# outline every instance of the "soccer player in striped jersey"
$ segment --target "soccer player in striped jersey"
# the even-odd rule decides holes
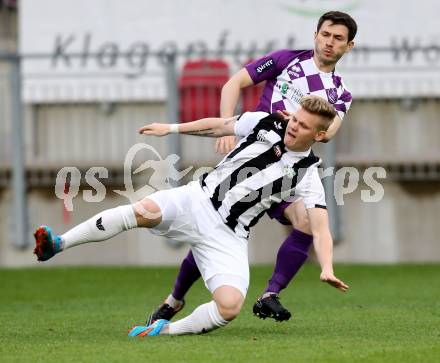
[[[340,58],[353,48],[357,27],[355,21],[346,13],[332,11],[321,15],[317,25],[314,50],[282,50],[274,52],[247,65],[232,77],[223,87],[221,101],[221,117],[231,117],[237,105],[241,89],[262,82],[267,81],[256,110],[271,113],[278,111],[294,112],[299,106],[299,100],[307,94],[318,95],[334,105],[337,113],[323,141],[326,142],[334,136],[341,125],[342,120],[351,105],[352,97],[335,67]],[[312,243],[312,236],[303,201],[299,200],[294,203],[281,203],[268,211],[269,217],[278,219],[280,223],[293,225],[293,230],[280,247],[274,271],[263,294],[255,304],[253,310],[256,315],[263,318],[269,317],[279,321],[288,320],[292,314],[279,302],[279,292],[287,286],[307,259],[309,247]],[[201,275],[190,251],[182,263],[172,292],[158,308],[147,319],[147,323],[162,318],[170,319],[183,308],[185,295],[192,285]],[[219,138],[216,145],[219,152],[229,152],[235,144],[235,136]]]
[[[147,228],[154,234],[189,243],[205,284],[212,295],[212,301],[199,306],[189,316],[174,322],[161,319],[148,326],[136,326],[129,332],[129,336],[175,335],[203,333],[224,326],[238,315],[243,304],[249,283],[249,271],[247,251],[247,239],[249,230],[273,204],[302,198],[311,223],[315,248],[321,268],[320,279],[343,291],[349,287],[334,275],[332,261],[332,240],[328,225],[328,216],[325,207],[325,195],[317,168],[320,162],[310,149],[314,142],[322,140],[336,113],[335,108],[322,98],[315,96],[306,96],[300,102],[300,108],[286,121],[278,116],[262,112],[248,113],[227,119],[209,118],[183,124],[152,124],[144,126],[139,132],[146,135],[164,136],[172,132],[194,135],[217,137],[227,135],[241,136],[242,140],[212,171],[185,186],[156,192],[133,204],[106,210],[59,236],[55,235],[48,226],[39,227],[35,232],[36,244],[35,253],[40,261],[45,261],[63,250],[86,243],[106,240],[126,230],[141,227]]]

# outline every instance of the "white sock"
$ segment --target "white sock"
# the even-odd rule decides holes
[[[210,331],[225,326],[228,322],[220,315],[215,301],[210,302],[199,306],[188,316],[175,322],[170,323],[168,327],[168,335],[196,334]]]
[[[61,236],[63,243],[63,249],[70,248],[84,243],[100,241],[106,240],[118,234],[123,231],[137,227],[137,223],[134,210],[132,205],[126,205],[115,208],[106,210],[73,228]]]
[[[169,305],[174,309],[179,308],[183,303],[183,301],[175,299],[173,295],[171,294],[166,298],[165,302]]]

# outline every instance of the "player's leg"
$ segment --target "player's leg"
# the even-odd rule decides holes
[[[201,275],[193,256],[192,252],[191,250],[182,262],[178,275],[175,281],[173,291],[155,311],[147,317],[146,324],[150,325],[155,321],[160,319],[171,320],[178,312],[182,310],[185,304],[184,297],[195,281],[199,279]]]
[[[193,334],[205,333],[224,326],[234,319],[239,313],[244,301],[244,297],[241,291],[235,287],[226,285],[222,285],[215,290],[213,294],[213,300],[210,302],[199,306],[188,316],[175,322],[170,323],[168,326],[168,331],[165,331],[164,334],[172,335]]]
[[[140,227],[152,228],[158,225],[161,221],[161,211],[158,205],[152,200],[146,198],[132,205],[126,205],[111,209],[105,210],[68,231],[60,236],[54,234],[50,228],[46,226],[42,226],[37,229],[34,235],[36,240],[36,245],[34,252],[37,256],[38,260],[43,261],[47,260],[56,254],[66,249],[85,243],[103,241],[108,239],[122,232],[133,228]]]
[[[274,271],[263,295],[258,299],[253,308],[255,315],[262,318],[273,318],[278,321],[288,320],[292,315],[287,309],[283,307],[279,300],[279,292],[287,286],[297,273],[307,259],[309,248],[313,241],[306,211],[304,204],[301,199],[284,208],[283,215],[294,227],[290,234],[280,247],[277,254],[277,258]]]
[[[213,301],[197,308],[192,314],[185,318],[169,324],[169,329],[168,333],[173,335],[206,332],[225,325],[236,317],[240,311],[246,295],[249,283],[249,270],[247,244],[247,240],[239,237],[222,223],[211,206],[205,207],[204,213],[196,218],[197,228],[201,235],[199,243],[192,245],[192,251],[196,262],[199,267],[206,286],[213,296]],[[220,220],[216,223],[212,224],[215,216]],[[213,214],[209,215],[211,209]]]
[[[183,301],[184,297],[192,285],[199,279],[201,275],[191,250],[182,262],[179,272],[174,284],[173,290],[171,295],[178,300]]]
[[[298,271],[305,262],[308,256],[308,250],[313,241],[310,228],[307,213],[303,201],[301,200],[290,204],[284,211],[284,215],[292,224],[294,228],[278,250],[276,263],[274,271],[265,291],[265,293],[274,293],[278,294],[281,290],[285,288],[294,277]]]
[[[190,208],[184,206],[188,216],[186,223],[175,224],[170,230],[169,235],[179,233],[183,226],[188,226],[185,230],[186,235],[181,237],[191,241],[191,250],[206,286],[213,296],[213,300],[196,308],[189,316],[175,322],[164,324],[165,320],[158,320],[150,326],[136,327],[128,334],[132,336],[159,335],[159,333],[172,335],[191,334],[206,332],[225,325],[239,313],[245,297],[249,283],[249,272],[247,242],[245,238],[239,237],[228,227],[224,223],[207,196],[200,187],[198,182],[190,185],[191,191],[185,195],[189,199],[194,200]]]
[[[214,290],[213,295],[213,300],[199,306],[189,315],[175,322],[169,322],[163,319],[159,320],[148,326],[138,326],[129,331],[129,336],[175,335],[194,334],[206,333],[226,325],[238,315],[243,305],[247,288],[243,288],[245,282],[236,276],[231,279],[241,281],[239,289],[234,282],[231,283],[236,286],[229,285],[227,281],[232,276],[224,275],[217,275],[213,278],[219,279],[215,284],[222,280],[221,285]],[[208,281],[208,287],[210,286],[210,282]]]

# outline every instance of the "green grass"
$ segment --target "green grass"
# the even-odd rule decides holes
[[[0,362],[240,362],[424,362],[440,362],[440,266],[337,266],[338,275],[352,286],[345,295],[319,282],[317,266],[307,265],[282,296],[282,301],[294,314],[294,318],[285,324],[256,319],[251,313],[254,298],[262,291],[271,272],[269,267],[252,268],[248,299],[239,317],[225,328],[200,336],[129,338],[125,335],[129,327],[143,321],[147,313],[167,295],[174,279],[177,268],[42,268],[18,270],[0,270]],[[189,293],[184,314],[209,299],[209,294],[199,281]]]

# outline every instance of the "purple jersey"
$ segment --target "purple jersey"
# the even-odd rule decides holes
[[[313,59],[314,50],[279,50],[261,58],[245,66],[254,84],[267,80],[266,85],[256,110],[271,113],[281,110],[296,111],[299,107],[299,102],[302,97],[309,94],[319,96],[329,101],[335,108],[340,118],[343,119],[351,104],[352,100],[351,94],[345,86],[340,75],[338,75],[335,71],[327,73],[320,71],[317,67]]]

